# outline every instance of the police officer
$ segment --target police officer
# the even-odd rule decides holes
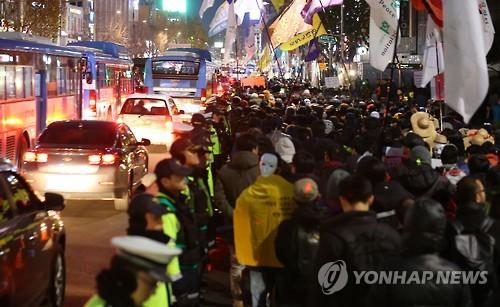
[[[200,246],[199,241],[199,231],[193,215],[187,202],[186,196],[181,193],[187,188],[186,177],[190,175],[192,171],[188,168],[184,166],[176,159],[165,159],[158,163],[155,170],[159,192],[157,198],[160,204],[166,207],[167,213],[162,216],[163,228],[164,233],[169,237],[169,241],[168,245],[177,247],[182,249],[183,253],[179,259],[174,259],[167,267],[167,271],[173,279],[172,287],[176,302],[176,306],[197,306],[199,297],[199,266],[201,262]]]
[[[91,298],[85,305],[85,307],[103,307],[110,306],[133,307],[142,306],[155,290],[158,282],[169,282],[170,280],[165,271],[165,267],[173,258],[181,253],[180,249],[167,247],[163,244],[147,238],[138,236],[122,236],[120,237],[114,237],[110,243],[118,249],[118,253],[112,258],[110,268],[104,270],[99,273],[96,279],[98,293]]]

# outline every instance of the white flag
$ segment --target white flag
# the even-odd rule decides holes
[[[200,18],[203,18],[203,16],[207,9],[213,6],[215,1],[216,0],[203,0],[203,1],[200,8],[199,13]]]
[[[245,49],[246,53],[245,62],[247,63],[252,59],[255,54],[257,49],[256,42],[255,26],[251,26],[249,29],[249,33],[245,43]]]
[[[423,71],[421,83],[416,86],[423,88],[431,81],[434,76],[438,75],[438,72],[443,73],[445,68],[444,63],[444,58],[441,34],[435,23],[432,18],[428,15],[427,21],[425,49],[424,48],[423,63]]]
[[[484,32],[478,8],[476,1],[461,1],[461,5],[457,5],[456,0],[444,0],[444,51],[446,72],[445,73],[445,102],[456,111],[463,116],[464,121],[468,123],[471,118],[482,103],[488,91],[489,82],[486,58],[485,53]]]
[[[228,18],[229,4],[227,1],[223,1],[225,2],[220,6],[216,12],[216,13],[210,24],[209,29],[208,36],[211,37],[218,34],[219,33],[225,29],[226,29],[228,22]]]
[[[399,0],[366,0],[370,7],[370,27],[369,31],[370,37],[370,65],[380,71],[384,71],[389,63],[393,59],[397,34],[397,27],[399,16]]]
[[[224,45],[225,51],[223,61],[224,64],[228,64],[230,61],[231,57],[231,53],[233,49],[233,44],[235,43],[237,31],[237,24],[235,12],[235,6],[234,2],[229,5],[229,6],[227,26],[226,32],[225,43],[225,47]]]
[[[494,40],[495,30],[486,0],[477,0],[479,5],[479,10],[481,18],[483,28],[484,32],[485,54],[489,54],[488,53],[492,46]]]

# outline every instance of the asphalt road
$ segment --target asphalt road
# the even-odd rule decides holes
[[[66,257],[67,276],[65,306],[70,307],[81,307],[95,292],[95,278],[100,270],[107,267],[115,250],[110,246],[110,241],[113,236],[124,235],[128,224],[127,213],[115,211],[112,202],[108,201],[67,201],[66,207],[62,214],[66,229],[67,236]],[[213,271],[207,274],[205,292],[207,302],[202,306],[230,306],[228,279],[227,273],[218,271]],[[150,171],[154,171],[154,165],[169,154],[163,153],[150,154]]]

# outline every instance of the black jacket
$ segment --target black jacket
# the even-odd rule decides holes
[[[440,257],[437,253],[442,245],[444,228],[440,234],[427,232],[423,232],[411,235],[405,234],[404,246],[402,256],[384,263],[383,269],[386,271],[395,271],[406,272],[406,280],[408,280],[413,271],[420,271],[419,278],[423,278],[423,271],[433,272],[433,278],[421,284],[414,282],[410,284],[382,285],[377,284],[370,287],[369,296],[369,306],[384,307],[436,306],[461,307],[473,306],[470,290],[467,285],[438,283],[437,278],[438,272],[456,271],[460,270],[456,265],[451,262]]]
[[[456,216],[456,220],[464,226],[463,234],[472,234],[479,231],[486,218],[484,206],[476,203],[466,203],[458,206]],[[489,229],[488,234],[495,239],[495,246],[494,265],[496,273],[496,276],[488,276],[488,287],[498,287],[498,282],[500,275],[500,221],[495,220]],[[449,223],[446,234],[446,247],[443,253],[444,257],[452,261],[456,260],[453,252],[456,232],[450,223]],[[471,287],[472,295],[476,305],[482,306],[488,298],[483,295],[484,291],[484,287],[477,285]]]
[[[275,242],[275,249],[278,260],[284,265],[283,273],[284,277],[282,282],[279,282],[277,286],[281,303],[286,303],[300,305],[304,305],[306,301],[307,291],[307,285],[306,280],[311,280],[314,262],[319,242],[319,232],[320,224],[323,219],[324,215],[311,205],[302,205],[297,208],[291,218],[282,222],[279,226]]]
[[[369,211],[367,212],[348,212],[332,218],[321,227],[320,241],[313,274],[314,279],[310,281],[311,288],[309,293],[308,306],[312,307],[329,306],[352,306],[361,307],[366,306],[366,295],[368,291],[367,285],[356,285],[353,270],[375,270],[387,258],[396,256],[401,246],[401,240],[399,234],[389,226],[377,222],[375,212]],[[317,278],[320,269],[324,264],[338,260],[345,261],[349,277],[347,285],[341,290],[329,296],[323,294]]]

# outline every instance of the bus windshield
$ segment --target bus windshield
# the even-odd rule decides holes
[[[200,64],[199,62],[190,61],[170,60],[157,60],[152,62],[152,66],[153,74],[160,74],[169,76],[173,77],[180,76],[195,76],[199,74]]]

